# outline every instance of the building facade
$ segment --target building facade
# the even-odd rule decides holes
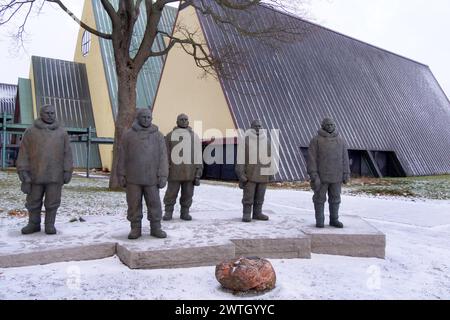
[[[206,44],[208,50],[221,60],[232,50],[241,54],[239,70],[229,63],[219,75],[203,77],[203,72],[180,46],[175,45],[166,56],[150,58],[140,73],[137,88],[137,107],[150,107],[153,112],[153,121],[165,135],[174,128],[178,114],[185,113],[203,140],[205,148],[208,144],[220,145],[225,153],[236,149],[237,130],[249,128],[251,120],[259,118],[265,128],[280,130],[280,165],[276,179],[280,181],[306,180],[306,155],[309,142],[316,133],[324,116],[336,119],[339,132],[349,146],[352,174],[367,176],[403,176],[449,174],[450,168],[450,103],[428,66],[260,4],[252,17],[257,16],[259,23],[267,23],[275,18],[298,30],[305,30],[303,37],[298,41],[280,43],[275,49],[255,38],[244,36],[228,27],[218,25],[212,18],[189,6],[178,12],[177,8],[165,7],[160,25],[167,33],[175,32],[173,25],[183,25],[196,32],[197,41]],[[56,103],[59,116],[67,126],[95,128],[98,137],[114,138],[114,123],[117,112],[117,81],[111,42],[97,37],[80,28],[73,63],[33,56],[30,79],[19,79],[17,99],[16,122],[31,123],[42,103]],[[100,0],[86,0],[81,20],[103,32],[111,32],[109,19],[103,9]],[[205,177],[224,179],[234,179],[233,163],[205,165]],[[112,145],[100,145],[92,154],[94,166],[110,170],[112,161]],[[137,47],[143,34],[145,20],[142,16],[137,24],[133,42]],[[83,166],[84,150],[81,145],[76,151],[79,166]],[[166,48],[164,38],[158,38],[154,45],[159,50]],[[214,1],[206,0],[202,3],[221,13]],[[241,16],[242,21],[250,17]]]
[[[226,64],[223,74],[233,74],[233,78],[217,74],[217,79],[199,79],[200,70],[196,70],[193,62],[176,47],[169,52],[154,106],[155,121],[167,132],[178,113],[185,112],[194,120],[203,120],[204,129],[218,128],[225,138],[225,129],[248,128],[253,119],[260,118],[265,128],[280,130],[280,166],[277,180],[284,181],[302,180],[307,178],[305,156],[310,139],[316,134],[324,117],[334,117],[341,135],[347,143],[350,150],[352,172],[356,175],[395,176],[450,174],[450,103],[428,66],[349,37],[282,12],[260,5],[255,14],[262,23],[276,17],[299,30],[307,30],[301,40],[281,44],[275,49],[254,38],[243,36],[230,28],[219,26],[212,18],[190,8],[179,12],[178,21],[185,21],[202,32],[198,36],[219,58],[224,57],[232,47],[244,57],[239,70],[232,70],[232,64]],[[214,1],[205,1],[206,5],[214,6]]]

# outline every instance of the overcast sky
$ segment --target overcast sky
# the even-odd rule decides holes
[[[450,97],[450,43],[448,35],[450,28],[450,0],[303,0],[308,14],[308,19],[337,31],[423,63],[429,65],[432,71],[446,92]],[[29,77],[30,55],[36,55],[69,60],[73,59],[78,29],[78,25],[54,5],[48,4],[40,16],[31,18],[27,26],[28,40],[24,45],[26,52],[22,49],[18,52],[9,36],[12,25],[7,28],[0,26],[0,83],[17,83],[17,77]],[[63,1],[77,16],[81,16],[83,0]]]

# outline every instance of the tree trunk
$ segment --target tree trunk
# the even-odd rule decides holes
[[[135,69],[123,68],[117,66],[118,86],[118,111],[115,122],[115,131],[113,151],[113,157],[112,166],[109,184],[109,189],[118,189],[120,186],[117,172],[118,166],[118,157],[123,135],[131,126],[135,118],[136,104],[136,91],[137,75]]]

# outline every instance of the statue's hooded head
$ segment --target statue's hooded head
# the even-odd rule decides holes
[[[136,119],[139,125],[144,128],[148,128],[151,126],[152,122],[152,114],[149,108],[140,108],[139,110],[138,108],[136,115]]]
[[[336,130],[336,125],[333,119],[329,118],[324,118],[326,119],[323,119],[321,126],[323,130],[331,134],[332,133]]]
[[[56,120],[56,113],[55,108],[53,105],[47,104],[49,105],[43,105],[40,109],[40,118],[44,123],[49,124],[53,124]]]
[[[185,114],[179,114],[177,118],[177,126],[180,128],[187,128],[189,125],[189,119],[187,115]]]
[[[262,125],[260,120],[258,119],[254,119],[256,120],[253,120],[251,124],[251,128],[255,131],[256,135],[259,135],[261,128],[262,130]]]

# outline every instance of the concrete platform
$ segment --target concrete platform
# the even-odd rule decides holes
[[[298,227],[299,219],[296,223],[285,217],[267,221],[255,221],[251,223],[242,223],[240,218],[234,218],[234,211],[225,214],[232,218],[224,219],[213,219],[197,215],[193,221],[186,222],[176,218],[163,224],[164,230],[168,233],[168,238],[160,240],[149,236],[149,227],[144,228],[144,236],[137,240],[127,240],[128,228],[122,232],[112,235],[117,241],[117,254],[123,263],[132,268],[165,268],[215,265],[225,260],[243,256],[260,256],[268,258],[310,258],[311,250],[310,237],[305,235]]]
[[[76,261],[100,259],[112,256],[116,253],[116,243],[100,243],[98,244],[92,244],[84,246],[66,247],[62,247],[48,250],[34,251],[29,251],[21,253],[0,255],[0,267],[4,268],[11,267],[16,267],[47,264],[58,262]]]
[[[186,247],[163,250],[152,250],[144,251],[123,245],[117,244],[117,254],[121,261],[131,269],[176,268],[193,267],[202,266],[215,265],[225,260],[234,258],[235,254],[235,248],[231,242],[227,244],[207,246],[203,247]]]
[[[124,216],[85,216],[86,222],[58,222],[56,226],[58,230],[58,235],[47,236],[43,232],[25,236],[20,234],[20,227],[26,224],[26,219],[0,225],[0,268],[45,264],[56,262],[99,259],[117,254],[121,261],[129,267],[135,269],[192,267],[197,266],[214,265],[224,260],[242,256],[258,256],[266,258],[310,258],[312,253],[347,255],[351,256],[384,258],[385,236],[359,217],[353,216],[343,216],[344,229],[327,228],[319,230],[314,227],[314,219],[312,215],[287,214],[268,212],[270,221],[253,221],[249,223],[242,223],[240,213],[230,211],[212,212],[193,212],[194,220],[187,222],[176,217],[171,221],[163,223],[163,228],[168,234],[167,239],[158,239],[149,236],[149,224],[145,223],[142,237],[137,240],[128,240],[129,224]]]
[[[344,224],[344,229],[338,229],[328,225],[323,229],[315,228],[314,218],[305,216],[304,218],[309,222],[302,227],[302,231],[311,238],[311,249],[312,253],[358,257],[373,257],[385,259],[385,252],[386,240],[385,235],[376,229],[364,220],[357,216],[344,216],[340,219]]]
[[[248,256],[257,256],[267,258],[277,259],[300,258],[311,258],[311,242],[309,237],[303,234],[298,236],[295,238],[281,238],[249,239],[232,239],[231,241],[235,247],[235,257]]]
[[[112,256],[116,254],[116,241],[106,236],[107,232],[104,226],[109,217],[95,218],[83,223],[57,223],[56,225],[58,232],[56,235],[46,235],[43,231],[26,236],[21,234],[20,230],[26,223],[27,219],[15,219],[16,224],[0,225],[0,267],[14,267],[45,264],[58,262],[100,259]]]

